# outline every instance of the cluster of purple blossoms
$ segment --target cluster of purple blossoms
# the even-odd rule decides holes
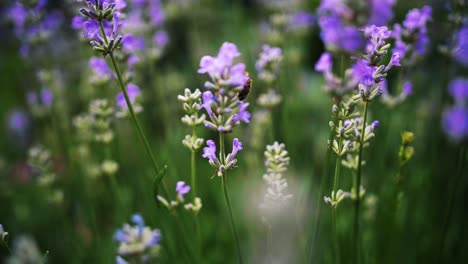
[[[210,90],[204,92],[202,96],[202,103],[200,107],[206,111],[209,119],[204,121],[205,127],[216,131],[220,133],[220,139],[223,139],[222,134],[231,132],[233,128],[243,122],[250,123],[250,114],[247,110],[249,104],[242,101],[247,95],[250,88],[251,81],[244,64],[240,63],[234,64],[234,59],[241,55],[234,43],[225,42],[221,47],[216,57],[210,56],[203,56],[200,62],[199,74],[208,74],[212,81],[205,82],[205,87]],[[207,146],[203,150],[203,157],[208,159],[211,166],[215,168],[217,176],[223,176],[225,171],[233,168],[237,162],[235,158],[238,151],[242,150],[242,144],[236,137],[233,141],[233,148],[231,153],[227,155],[221,151],[218,158],[216,155],[216,143],[212,140],[206,140]]]
[[[394,52],[398,52],[403,60],[405,58],[405,64],[412,63],[420,56],[425,54],[429,40],[427,33],[427,24],[431,19],[432,10],[430,6],[424,6],[423,8],[410,10],[402,24],[394,24],[393,29],[392,36],[395,40],[395,45]]]
[[[122,14],[118,10],[126,6],[123,1],[99,0],[84,0],[86,4],[87,8],[81,8],[80,13],[85,17],[75,17],[72,23],[72,27],[78,30],[82,30],[86,39],[89,39],[93,49],[105,55],[111,53],[122,44],[123,36],[119,32],[123,23],[121,19]],[[83,2],[83,0],[77,0],[79,2]]]
[[[451,81],[449,85],[449,91],[450,95],[454,98],[455,104],[444,112],[443,117],[443,127],[446,133],[452,138],[456,140],[463,140],[468,138],[468,79],[458,78]]]
[[[233,65],[234,59],[241,55],[240,54],[235,44],[225,42],[220,49],[217,57],[207,56],[202,57],[198,73],[203,74],[208,74],[212,80],[206,82],[205,86],[208,90],[203,93],[202,98],[202,103],[201,108],[205,109],[209,119],[204,121],[205,127],[219,132],[226,133],[230,132],[236,126],[241,122],[250,123],[250,113],[246,110],[250,103],[245,103],[238,98],[239,94],[249,82],[249,77],[245,70],[246,68],[243,63],[238,63]]]
[[[154,59],[158,59],[162,54],[169,41],[169,35],[163,28],[165,20],[165,15],[161,0],[133,0],[127,9],[126,23],[123,26],[123,31],[126,35],[124,39],[122,48],[126,54],[131,54],[132,58],[132,61],[137,62],[147,58]]]
[[[364,6],[344,0],[322,0],[318,10],[318,22],[321,29],[321,37],[328,50],[333,51],[342,51],[351,53],[355,52],[362,47],[364,41],[360,32],[359,28],[366,25],[374,25],[381,26],[386,24],[393,16],[392,8],[396,1],[394,0],[373,0]]]
[[[6,11],[7,17],[13,24],[15,34],[21,42],[20,51],[21,55],[24,57],[29,56],[31,47],[36,44],[45,42],[53,36],[55,37],[57,31],[58,32],[64,20],[63,14],[57,10],[45,10],[48,3],[48,0],[37,0],[34,4],[30,5],[23,4],[18,1],[14,1],[14,4]]]
[[[242,141],[241,143],[236,137],[233,142],[232,152],[223,157],[221,156],[222,154],[218,157],[216,153],[217,149],[215,142],[212,140],[207,140],[207,147],[204,148],[202,157],[208,159],[211,166],[216,169],[217,176],[223,176],[224,171],[234,168],[237,162],[236,156],[239,151],[243,149]]]
[[[364,34],[367,40],[365,51],[365,55],[360,58],[352,68],[351,75],[357,80],[359,80],[359,92],[358,97],[364,101],[370,101],[374,98],[382,93],[381,82],[384,81],[388,71],[396,66],[401,66],[400,61],[400,55],[398,52],[394,52],[391,56],[390,60],[387,65],[382,64],[382,60],[388,52],[390,46],[387,42],[391,34],[387,27],[379,27],[372,25],[364,28]]]
[[[279,73],[280,68],[280,64],[283,58],[282,52],[281,48],[277,47],[271,47],[266,44],[262,46],[262,50],[256,63],[255,67],[258,72],[259,79],[264,81],[270,83],[276,80]]]
[[[195,197],[193,203],[188,203],[184,204],[185,200],[184,196],[190,192],[191,188],[189,185],[188,185],[183,181],[178,181],[176,185],[176,189],[177,197],[175,201],[168,201],[167,199],[160,195],[156,196],[157,200],[169,210],[173,210],[181,205],[183,205],[184,209],[188,211],[191,211],[196,214],[201,210],[202,204],[201,200],[199,197]]]
[[[315,71],[323,73],[326,82],[325,87],[326,91],[338,96],[342,96],[352,90],[359,85],[360,91],[365,92],[365,96],[370,100],[381,93],[382,91],[377,84],[384,82],[386,74],[389,70],[395,66],[400,66],[400,57],[399,53],[393,53],[387,65],[379,65],[387,53],[390,46],[387,42],[392,33],[385,27],[379,27],[372,25],[363,29],[365,38],[368,40],[365,49],[365,55],[361,56],[349,69],[347,69],[343,78],[337,77],[333,72],[333,62],[332,55],[327,52],[323,53],[315,66]],[[371,89],[373,92],[371,97]]]
[[[468,25],[465,25],[457,32],[456,37],[456,41],[455,45],[453,49],[452,55],[456,61],[457,61],[461,64],[466,67],[468,67]]]
[[[152,229],[149,227],[145,226],[143,217],[139,214],[134,214],[131,219],[131,220],[134,225],[124,224],[122,228],[117,230],[114,237],[119,244],[116,259],[116,263],[126,263],[131,260],[137,261],[139,263],[152,263],[159,253],[161,237],[160,229]]]

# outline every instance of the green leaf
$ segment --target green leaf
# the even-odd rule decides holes
[[[159,187],[161,183],[162,180],[167,173],[167,164],[163,166],[163,167],[160,171],[158,175],[157,174],[153,183],[153,197],[158,205],[159,205],[159,200],[158,202],[157,197],[159,193]]]

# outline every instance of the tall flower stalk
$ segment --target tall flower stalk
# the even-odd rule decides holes
[[[90,43],[95,51],[101,52],[104,56],[109,56],[111,61],[123,94],[131,117],[145,148],[146,151],[151,161],[153,169],[156,175],[160,178],[160,169],[157,163],[150,145],[136,116],[133,105],[126,88],[125,82],[123,78],[122,73],[117,63],[113,52],[122,45],[123,37],[119,32],[119,27],[124,23],[120,20],[121,14],[118,10],[114,1],[101,0],[103,1],[91,0],[86,1],[87,8],[80,9],[80,11],[88,20],[82,24],[86,30],[86,38],[91,39]],[[163,191],[167,196],[168,192],[163,180],[162,182]]]
[[[197,137],[196,128],[205,121],[206,116],[203,114],[199,115],[201,104],[201,93],[199,89],[197,89],[193,92],[186,88],[183,95],[178,96],[179,101],[183,102],[183,108],[186,113],[186,115],[181,119],[183,123],[190,127],[192,131],[192,135],[186,135],[182,142],[185,147],[189,149],[191,153],[190,166],[191,172],[190,174],[192,190],[192,196],[194,200],[197,196],[197,178],[196,159],[196,155],[205,140]],[[197,254],[201,255],[201,243],[200,224],[198,214],[194,214],[194,219],[196,238],[196,246]]]
[[[225,134],[230,132],[242,122],[246,123],[250,123],[250,114],[247,110],[249,104],[241,101],[246,98],[242,96],[246,91],[246,87],[250,82],[249,76],[245,71],[245,65],[242,63],[233,64],[234,59],[241,55],[240,54],[235,44],[225,42],[221,47],[216,57],[209,56],[205,56],[201,58],[199,74],[209,74],[211,81],[206,81],[205,86],[208,90],[203,93],[201,107],[206,111],[208,118],[204,122],[205,127],[218,132],[219,136],[219,152],[218,156],[215,140],[206,140],[207,147],[203,148],[203,157],[208,159],[210,164],[215,170],[215,175],[221,177],[222,183],[222,189],[235,239],[240,263],[243,263],[239,238],[233,215],[232,208],[228,192],[228,187],[227,172],[232,169],[236,168],[237,161],[236,156],[239,151],[243,149],[242,143],[235,137],[232,144],[232,152],[226,155],[225,142]]]

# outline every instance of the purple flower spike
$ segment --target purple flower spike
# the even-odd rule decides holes
[[[322,54],[315,66],[315,70],[318,72],[323,72],[321,73],[327,72],[331,72],[332,68],[332,58],[330,53],[326,52]]]
[[[210,161],[215,163],[219,161],[218,160],[216,156],[216,145],[214,141],[212,140],[207,140],[207,147],[204,148],[202,157],[204,158],[208,158]]]
[[[178,197],[180,197],[182,201],[183,200],[183,196],[189,192],[191,188],[189,185],[188,185],[183,181],[178,181],[176,187],[176,192],[178,193]]]

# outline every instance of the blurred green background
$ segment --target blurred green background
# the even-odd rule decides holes
[[[59,56],[46,53],[37,58],[22,59],[18,51],[19,44],[8,23],[3,23],[0,29],[0,110],[3,118],[0,127],[0,222],[10,234],[10,244],[20,235],[29,235],[34,238],[42,256],[48,251],[48,263],[114,263],[117,245],[113,240],[114,231],[128,221],[133,213],[140,212],[149,226],[161,229],[163,240],[159,263],[189,263],[185,255],[184,240],[191,244],[194,234],[191,215],[182,211],[177,217],[184,227],[181,231],[175,223],[175,216],[155,204],[152,190],[153,175],[143,147],[129,119],[112,122],[115,138],[109,148],[95,143],[89,146],[89,161],[79,156],[79,142],[72,123],[73,117],[87,110],[90,98],[105,98],[113,100],[118,91],[117,82],[113,81],[103,87],[90,87],[87,83],[87,60],[92,54],[91,48],[78,40],[74,32],[65,25],[60,41],[69,42]],[[429,4],[433,7],[433,19],[429,25],[430,44],[429,53],[410,70],[414,93],[401,105],[390,108],[378,101],[370,103],[370,119],[380,121],[376,136],[364,155],[367,162],[363,169],[363,183],[366,188],[366,197],[376,197],[376,204],[363,209],[362,241],[363,263],[438,263],[442,244],[443,263],[461,263],[468,258],[468,243],[463,239],[468,236],[467,220],[468,178],[464,171],[460,181],[455,183],[458,165],[466,163],[466,157],[457,162],[462,144],[450,141],[441,129],[441,113],[450,102],[447,92],[448,81],[456,76],[468,75],[438,51],[452,33],[444,1],[398,1],[394,8],[394,21],[402,21],[409,9]],[[306,263],[317,205],[323,202],[319,188],[325,164],[331,105],[330,97],[322,90],[323,79],[313,68],[323,49],[317,26],[311,26],[281,39],[284,56],[278,88],[284,100],[274,114],[273,134],[276,141],[285,143],[291,159],[291,166],[286,176],[293,192],[294,208],[286,214],[287,224],[275,240],[278,255],[286,256],[287,262],[268,262],[265,249],[266,231],[257,209],[262,199],[263,150],[265,145],[273,143],[267,136],[259,149],[251,147],[253,122],[237,129],[228,139],[237,137],[244,142],[244,150],[239,155],[238,169],[229,174],[230,192],[243,250],[247,263]],[[257,81],[254,65],[262,45],[270,40],[260,33],[260,24],[272,13],[256,1],[230,1],[200,0],[186,8],[167,9],[166,29],[170,36],[169,46],[157,63],[137,69],[137,81],[143,93],[144,112],[139,116],[160,165],[167,164],[169,174],[164,178],[171,191],[179,180],[190,182],[190,154],[180,142],[191,131],[179,121],[184,112],[176,97],[187,87],[191,89],[202,87],[207,77],[197,74],[200,57],[207,54],[215,54],[224,41],[235,42],[242,54],[241,59],[253,77],[253,87],[248,99],[253,113],[256,99],[264,87]],[[213,170],[199,152],[198,159],[198,192],[204,203],[200,214],[203,263],[236,263],[236,252],[221,191],[221,179],[213,176]],[[9,115],[14,108],[29,111],[25,93],[40,86],[36,73],[38,69],[59,70],[62,79],[51,112],[39,117],[29,114],[30,123],[24,142],[7,128]],[[42,189],[28,176],[27,159],[28,148],[38,143],[51,150],[57,180],[54,187],[63,191],[63,196],[58,203],[49,201],[50,190]],[[398,171],[398,153],[403,130],[415,133],[415,155],[402,174],[402,194],[396,228],[392,228],[392,205],[395,188],[394,176]],[[353,206],[345,201],[339,210],[338,229],[342,263],[351,263]],[[313,263],[332,263],[333,256],[329,207],[322,207],[320,233]],[[115,194],[110,176],[86,177],[86,167],[99,162],[109,156],[120,165],[115,177],[119,192]],[[442,230],[452,194],[455,200],[453,214],[448,224],[446,240],[442,241]],[[54,1],[66,14],[66,25],[78,11],[65,1]],[[306,1],[300,5],[301,10],[314,12],[320,1]],[[351,173],[343,169],[341,185],[351,186]],[[205,139],[216,138],[216,134],[203,129],[198,130]],[[5,263],[9,252],[0,246],[0,262]],[[396,74],[388,79],[390,84],[395,81]],[[6,3],[1,3],[0,8],[5,10]]]

